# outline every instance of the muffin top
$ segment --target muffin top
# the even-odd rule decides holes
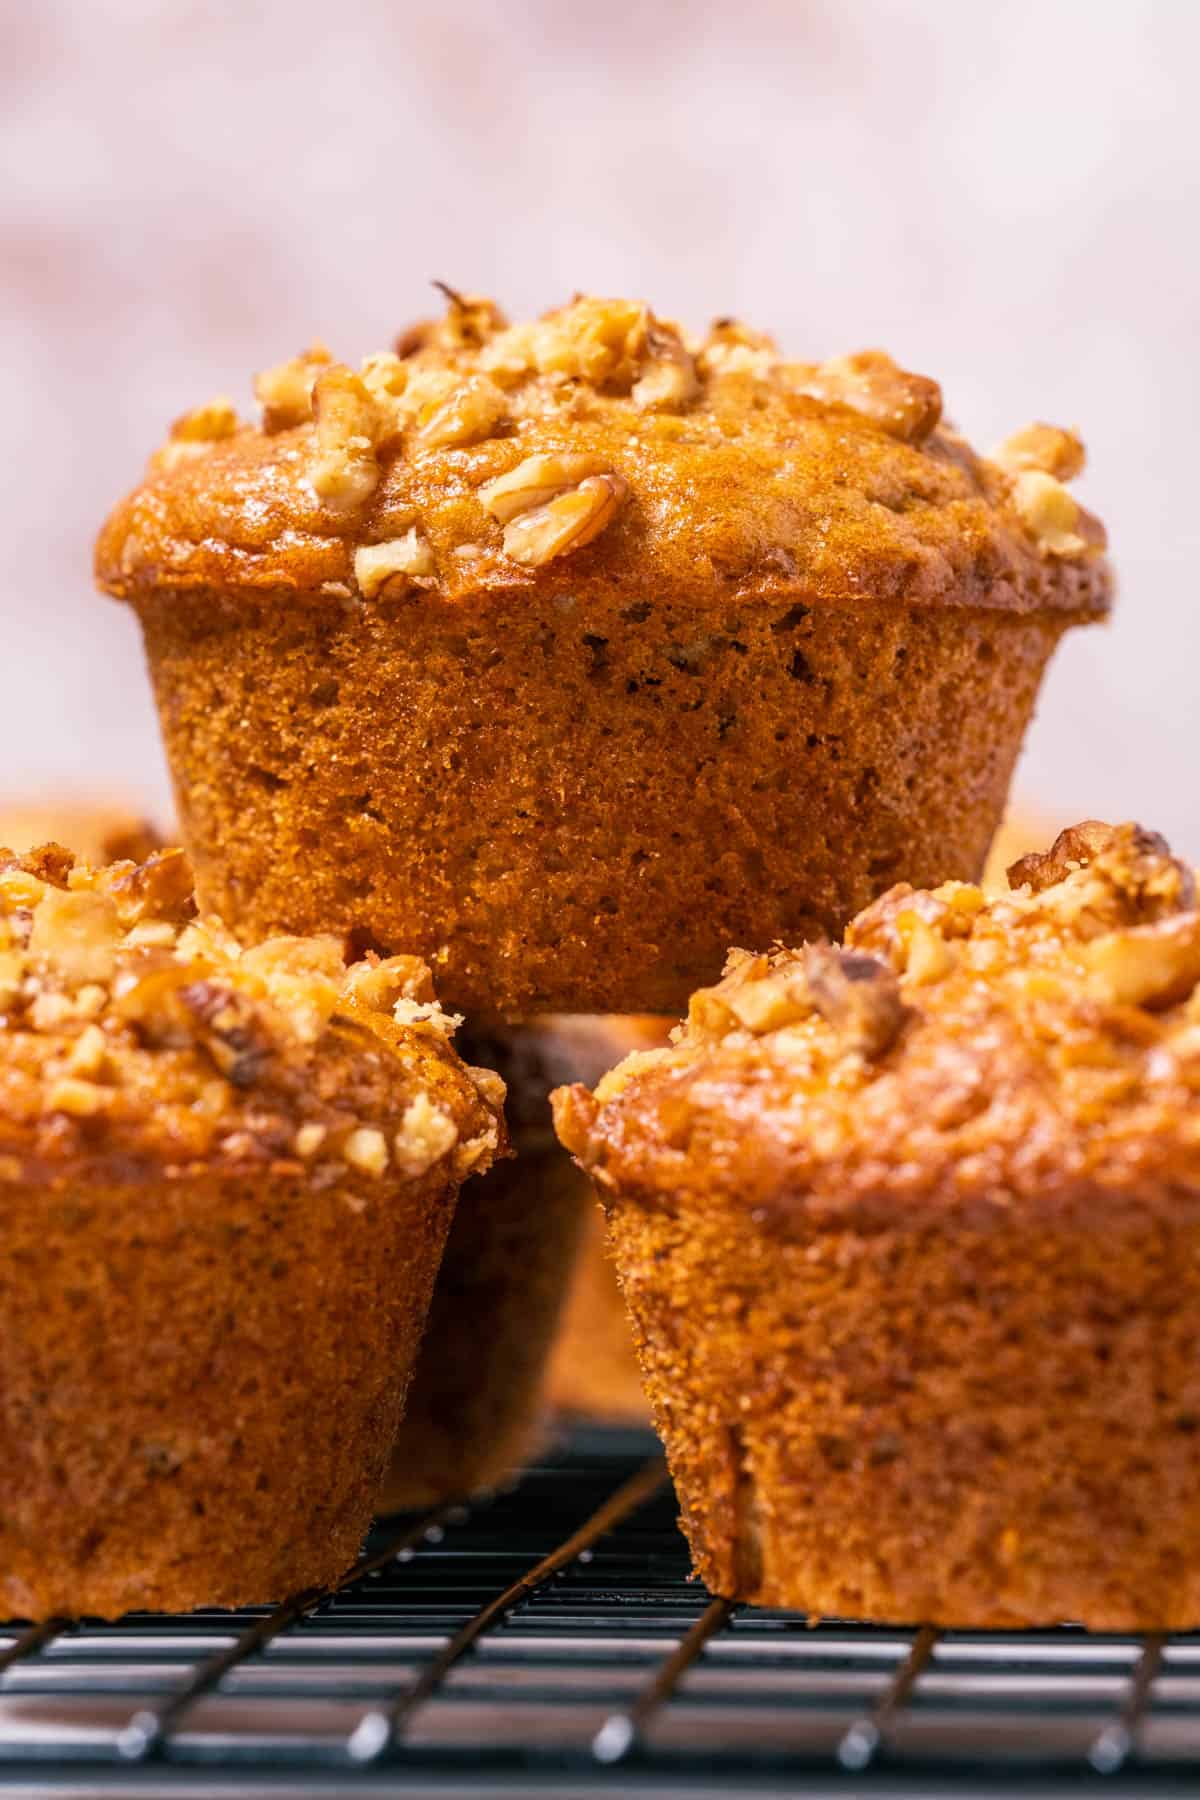
[[[425,594],[458,602],[523,589],[575,598],[591,583],[628,590],[632,603],[666,590],[696,600],[789,597],[828,603],[882,600],[1097,614],[1107,609],[1110,587],[1102,529],[1063,486],[1083,465],[1083,447],[1074,432],[1034,424],[982,459],[942,419],[939,386],[872,350],[817,364],[785,360],[765,335],[724,319],[695,339],[635,301],[582,297],[532,323],[510,326],[492,303],[447,290],[448,312],[352,369],[318,346],[256,378],[260,424],[242,423],[232,402],[222,397],[179,418],[141,485],[110,517],[97,543],[97,580],[120,598],[173,587],[318,600],[325,607],[415,603]]]
[[[414,957],[368,957],[347,967],[340,939],[279,937],[244,950],[215,918],[196,918],[188,859],[177,849],[93,870],[53,843],[20,858],[0,849],[0,1180],[29,1180],[79,1170],[126,1180],[201,1167],[235,1169],[306,1167],[320,1186],[364,1176],[419,1177],[444,1160],[448,1180],[488,1167],[502,1147],[503,1084],[493,1073],[464,1066],[449,1042],[458,1020],[436,1005],[427,968]]]
[[[697,992],[672,1048],[631,1055],[590,1092],[578,1086],[555,1095],[558,1133],[601,1186],[653,1205],[720,1192],[760,1216],[895,1224],[897,1206],[1004,1208],[1021,1195],[1045,1205],[1131,1188],[1153,1202],[1200,1192],[1200,924],[1193,873],[1159,837],[1135,825],[1088,822],[1062,832],[1050,851],[1025,857],[1009,870],[1010,894],[988,900],[977,886],[952,882],[930,892],[895,886],[856,918],[841,945],[819,944],[762,955],[733,951],[720,984]]]

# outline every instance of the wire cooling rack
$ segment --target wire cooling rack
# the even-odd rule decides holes
[[[273,1611],[128,1616],[117,1624],[57,1622],[0,1633],[0,1788],[32,1795],[322,1796],[397,1793],[460,1798],[497,1792],[576,1796],[928,1795],[1018,1791],[1028,1800],[1081,1788],[1142,1797],[1197,1792],[1200,1785],[1200,1637],[1093,1636],[1071,1629],[1011,1635],[808,1623],[791,1613],[734,1607],[692,1584],[672,1493],[653,1443],[632,1434],[582,1434],[503,1494],[378,1527],[361,1560],[332,1594],[307,1594]]]

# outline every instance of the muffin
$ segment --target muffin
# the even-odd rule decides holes
[[[139,614],[199,900],[245,934],[346,930],[379,952],[415,951],[431,964],[442,1000],[481,1022],[558,1012],[680,1012],[696,983],[717,978],[726,945],[830,934],[900,874],[919,882],[978,875],[1046,662],[1067,625],[1104,615],[1110,600],[1102,532],[1063,485],[1083,464],[1077,437],[1039,425],[982,459],[942,422],[939,387],[873,351],[817,364],[784,361],[766,338],[725,319],[695,342],[636,302],[583,297],[538,321],[509,327],[491,304],[451,294],[447,317],[352,369],[318,346],[258,377],[261,424],[243,424],[224,398],[180,418],[141,486],[112,513],[97,542],[97,580]]]
[[[1006,899],[952,881],[930,892],[898,885],[855,920],[841,945],[731,957],[723,982],[696,995],[677,1045],[629,1059],[591,1094],[576,1087],[557,1096],[559,1130],[602,1193],[656,1423],[665,1439],[698,1572],[714,1592],[809,1612],[969,1627],[1026,1627],[1071,1619],[1100,1630],[1188,1629],[1200,1624],[1200,1104],[1200,922],[1192,871],[1150,832],[1089,822],[1014,866]]]
[[[51,796],[43,799],[0,800],[0,844],[22,851],[51,842],[71,845],[79,859],[94,864],[125,860],[142,862],[164,847],[164,838],[156,825],[133,809],[117,804]]]
[[[338,939],[274,939],[243,951],[215,918],[195,919],[187,860],[178,850],[93,871],[53,844],[21,859],[0,852],[0,1455],[7,1473],[0,1527],[0,1614],[27,1618],[263,1603],[336,1578],[354,1559],[379,1489],[460,1178],[488,1166],[499,1146],[500,1083],[457,1059],[423,965],[410,957],[345,966]]]
[[[516,1160],[504,1161],[464,1190],[455,1213],[383,1494],[386,1508],[416,1507],[495,1485],[537,1449],[547,1424],[545,1374],[582,1234],[595,1201],[590,1185],[556,1141],[551,1120],[549,1091],[568,1080],[594,1081],[643,1035],[645,1022],[562,1017],[492,1034],[464,1031],[461,1044],[470,1061],[498,1071],[507,1089],[507,1120]],[[608,1338],[594,1348],[602,1366],[614,1355]],[[622,1354],[628,1356],[629,1327],[623,1324]]]

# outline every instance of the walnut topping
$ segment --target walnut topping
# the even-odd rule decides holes
[[[1091,972],[1092,993],[1112,1004],[1157,1008],[1167,1006],[1188,996],[1200,981],[1200,914],[1192,912],[1096,937],[1084,946],[1084,960]]]
[[[406,1108],[394,1145],[397,1163],[409,1177],[416,1178],[425,1173],[438,1161],[452,1150],[458,1141],[458,1132],[453,1120],[424,1094],[419,1094]]]
[[[655,324],[648,329],[646,344],[646,358],[642,365],[642,372],[632,388],[631,395],[635,405],[644,410],[667,410],[683,406],[697,394],[699,385],[694,361],[677,332]]]
[[[379,410],[360,378],[344,365],[333,365],[318,376],[312,393],[316,422],[316,452],[309,469],[309,479],[318,496],[337,511],[351,511],[363,505],[374,493],[380,474],[376,449],[383,427]]]
[[[836,358],[810,369],[798,364],[786,367],[784,373],[796,392],[842,404],[875,422],[889,434],[911,443],[922,443],[936,427],[941,417],[942,397],[938,383],[900,368],[889,355],[879,350],[871,350]]]
[[[1085,466],[1085,450],[1081,438],[1074,431],[1039,423],[1033,423],[1010,436],[992,451],[989,460],[1008,473],[1015,474],[1022,471],[1041,471],[1065,483],[1080,474]]]
[[[1082,509],[1060,480],[1048,473],[1035,469],[1021,470],[1013,479],[1012,503],[1019,519],[1032,536],[1043,554],[1067,559],[1083,555],[1089,546],[1081,530]]]
[[[527,567],[538,567],[553,559],[592,542],[612,521],[627,491],[625,482],[615,474],[590,476],[574,488],[564,491],[544,505],[521,515],[507,525],[504,532],[504,550],[513,560]]]
[[[733,318],[722,318],[714,321],[697,354],[697,365],[701,372],[708,376],[729,374],[766,375],[778,362],[778,353],[774,341],[768,334],[753,330]]]
[[[876,1058],[891,1046],[908,1015],[894,970],[876,957],[815,943],[804,947],[803,965],[813,1006],[833,1026],[845,1048]]]
[[[207,403],[180,416],[171,426],[168,441],[155,455],[155,466],[166,469],[173,468],[183,461],[206,454],[214,444],[235,435],[241,423],[233,402],[228,396],[218,396]]]
[[[318,342],[298,356],[261,372],[255,377],[254,391],[262,409],[262,429],[270,434],[293,428],[310,420],[313,415],[313,390],[317,376],[333,361],[327,349]]]
[[[558,494],[592,476],[611,474],[610,466],[600,457],[582,451],[531,455],[507,473],[489,482],[479,489],[479,499],[491,516],[502,523],[507,523],[519,515],[541,506]]]
[[[486,376],[474,376],[469,378],[421,418],[417,435],[418,446],[426,450],[467,446],[491,437],[507,416],[508,403],[502,390]]]
[[[350,1132],[343,1145],[342,1152],[345,1161],[360,1172],[376,1177],[382,1176],[388,1166],[389,1156],[387,1141],[383,1132],[376,1127],[358,1127]]]
[[[1062,830],[1048,852],[1031,852],[1014,862],[1007,870],[1008,883],[1013,890],[1028,885],[1036,894],[1063,880],[1076,869],[1087,866],[1113,842],[1116,828],[1100,820],[1088,820]],[[1162,853],[1167,851],[1165,841],[1153,834],[1147,834],[1147,849]]]
[[[633,301],[584,297],[534,323],[510,328],[491,339],[481,350],[478,364],[506,385],[532,371],[564,379],[584,380],[596,388],[608,386],[629,389],[637,377],[651,319],[645,306]]]
[[[354,574],[363,598],[373,598],[396,577],[402,577],[401,589],[406,590],[416,581],[432,576],[436,570],[432,549],[414,526],[401,537],[381,544],[359,546],[354,555]]]
[[[399,1117],[407,1121],[428,1071],[440,1061],[458,1020],[438,1007],[427,967],[415,957],[377,958],[347,968],[341,937],[276,937],[244,950],[215,918],[196,919],[182,852],[159,852],[140,867],[128,862],[90,870],[57,845],[45,845],[21,859],[0,851],[0,1131],[16,1116],[18,1123],[104,1117],[105,1132],[137,1125],[175,1162],[216,1151],[228,1161],[292,1155],[309,1162],[331,1141],[337,1148],[325,1178],[347,1165],[371,1172],[391,1166],[390,1136],[396,1129],[397,1093],[386,1071],[389,1050],[405,1071]],[[446,1140],[446,1123],[496,1147],[503,1083],[457,1068],[457,1078],[432,1090],[446,1097],[425,1139]],[[343,1110],[351,1090],[340,1087],[324,1051],[351,1054],[364,1051],[363,1103],[354,1119]],[[366,1104],[388,1108],[383,1120],[364,1115]]]

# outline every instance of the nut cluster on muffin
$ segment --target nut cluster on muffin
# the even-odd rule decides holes
[[[129,862],[95,870],[50,844],[21,858],[0,851],[0,1152],[14,1179],[21,1166],[6,1137],[37,1161],[102,1141],[105,1153],[251,1164],[298,1158],[320,1182],[336,1181],[348,1168],[380,1176],[393,1164],[402,1175],[418,1176],[444,1157],[456,1180],[488,1165],[498,1151],[502,1084],[490,1070],[470,1070],[476,1094],[448,1079],[444,1101],[432,1098],[425,1085],[437,1059],[420,1055],[421,1039],[445,1044],[459,1021],[436,1004],[427,968],[414,958],[370,956],[347,967],[340,938],[280,938],[244,949],[217,919],[196,917],[189,864],[182,850],[158,851],[142,866]],[[398,1057],[420,1070],[422,1086],[394,1117]],[[380,1044],[363,1058],[369,1030]]]
[[[667,1444],[698,1569],[714,1591],[817,1612],[982,1625],[1080,1620],[1097,1628],[1180,1627],[1200,1618],[1192,1437],[1200,1403],[1193,1334],[1200,1282],[1200,919],[1193,870],[1142,827],[1085,822],[1012,866],[1010,894],[989,899],[973,884],[892,888],[850,924],[841,943],[732,955],[722,981],[697,993],[673,1047],[635,1053],[596,1086],[556,1096],[559,1132],[599,1187],[656,1421]]]

